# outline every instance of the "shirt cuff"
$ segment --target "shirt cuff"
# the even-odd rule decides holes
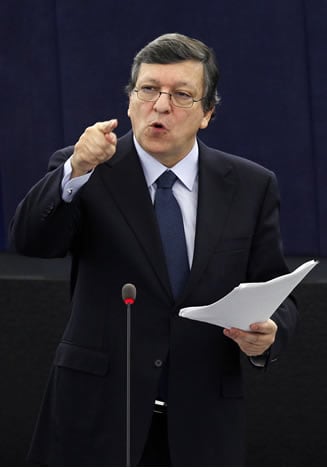
[[[253,356],[249,357],[249,360],[253,366],[260,368],[267,368],[270,356],[270,348],[263,353],[263,354],[257,356]]]
[[[93,170],[87,174],[71,179],[72,170],[71,161],[71,157],[64,163],[64,173],[61,185],[62,191],[62,198],[66,203],[70,203],[73,199],[76,194],[79,190],[89,179],[93,172]]]

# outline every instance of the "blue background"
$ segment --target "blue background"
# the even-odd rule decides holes
[[[7,249],[6,233],[16,205],[30,187],[44,174],[49,156],[59,147],[75,143],[85,127],[95,122],[115,117],[119,118],[118,137],[131,127],[126,114],[127,104],[124,88],[129,78],[130,65],[136,52],[156,36],[168,32],[180,32],[202,40],[215,50],[221,72],[219,91],[222,98],[215,120],[198,136],[208,144],[258,162],[276,172],[279,181],[282,199],[281,224],[286,255],[307,255],[319,257],[327,255],[327,190],[326,186],[327,110],[327,0],[220,0],[148,2],[96,0],[2,0],[0,8],[0,63],[1,85],[0,126],[0,249]]]

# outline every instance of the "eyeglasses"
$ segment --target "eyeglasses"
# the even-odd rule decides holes
[[[180,92],[178,91],[171,93],[160,91],[152,87],[145,86],[138,89],[133,89],[137,96],[140,100],[150,102],[154,102],[158,100],[163,93],[169,96],[172,104],[176,107],[187,108],[191,108],[195,102],[199,102],[205,98],[203,97],[197,100],[190,95],[184,92]]]

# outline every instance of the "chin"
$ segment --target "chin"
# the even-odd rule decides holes
[[[144,145],[142,143],[143,148],[149,153],[154,156],[164,156],[168,151],[166,150],[168,150],[164,145],[160,144],[155,144],[151,143],[147,144],[146,141]]]

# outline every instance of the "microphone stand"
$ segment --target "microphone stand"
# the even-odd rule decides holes
[[[136,287],[132,284],[128,283],[123,286],[122,291],[122,297],[124,302],[126,306],[126,466],[129,467],[131,466],[130,456],[131,448],[131,305],[135,302],[136,294]]]
[[[127,303],[127,312],[126,335],[126,466],[129,467],[131,466],[130,461],[130,450],[131,428],[130,422],[131,412],[130,398],[131,386],[131,364],[130,366],[131,358],[131,303]]]

